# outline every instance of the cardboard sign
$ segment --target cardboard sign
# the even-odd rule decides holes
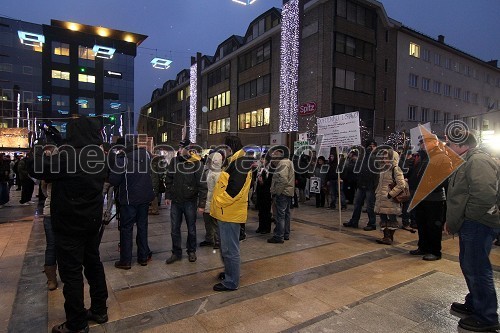
[[[321,189],[321,178],[317,177],[310,177],[310,187],[309,192],[312,193],[320,193]]]

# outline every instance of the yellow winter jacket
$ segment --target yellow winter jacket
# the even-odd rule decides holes
[[[245,156],[244,150],[240,150],[228,158],[228,166],[221,172],[214,190],[211,204],[210,215],[216,219],[223,222],[246,223],[248,207],[248,194],[252,179],[251,168],[252,160]]]

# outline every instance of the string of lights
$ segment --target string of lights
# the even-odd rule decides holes
[[[190,92],[191,96],[190,98],[189,115],[190,113],[189,121],[190,129],[189,138],[191,142],[196,143],[196,138],[197,130],[196,132],[197,118],[197,87],[198,89],[197,82],[197,72],[198,74],[197,68],[198,64],[196,63],[191,66],[190,71]]]
[[[282,7],[281,40],[280,61],[281,65],[280,74],[280,83],[279,122],[279,132],[292,132],[298,130],[298,83],[299,51],[299,42],[300,32],[299,25],[300,21],[299,16],[299,0],[290,0]]]

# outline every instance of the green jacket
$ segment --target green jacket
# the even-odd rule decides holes
[[[448,186],[447,199],[447,212],[446,221],[450,232],[455,233],[459,231],[465,219],[476,221],[493,228],[500,228],[500,223],[497,202],[498,180],[499,168],[493,159],[479,148],[473,148],[468,151],[464,157],[465,163],[461,165],[455,173],[450,177]]]
[[[292,197],[294,196],[295,182],[295,176],[293,164],[288,158],[284,158],[278,162],[276,169],[275,169],[270,190],[271,194],[276,195],[283,195]]]

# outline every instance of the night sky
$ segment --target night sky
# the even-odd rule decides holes
[[[213,56],[218,45],[233,34],[244,35],[250,22],[258,16],[272,7],[281,8],[282,0],[258,0],[250,6],[244,6],[228,0],[95,0],[22,0],[20,1],[4,1],[0,10],[0,15],[15,19],[41,24],[50,24],[51,19],[75,22],[144,34],[150,36],[140,45],[135,62],[135,111],[150,101],[152,91],[162,86],[166,80],[175,79],[178,72],[190,66],[190,58],[198,52]],[[446,43],[486,61],[493,59],[500,59],[500,0],[381,0],[389,17],[398,21],[411,28],[436,39],[439,34],[444,35]],[[155,57],[164,57],[174,61],[169,70],[153,69],[149,61]]]

